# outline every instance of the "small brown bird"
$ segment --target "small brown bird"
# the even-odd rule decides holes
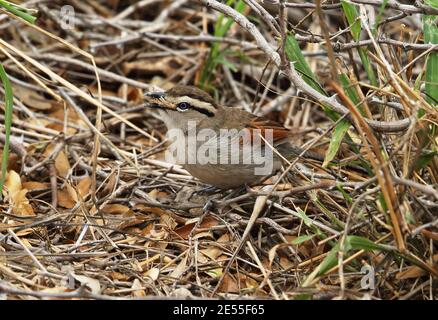
[[[176,86],[165,92],[145,93],[145,102],[152,107],[157,108],[169,132],[179,132],[183,139],[175,142],[176,146],[183,149],[183,160],[178,162],[192,175],[205,183],[223,189],[234,188],[260,180],[262,176],[270,174],[281,167],[281,158],[290,159],[301,154],[303,149],[293,145],[290,141],[291,132],[278,123],[254,115],[241,109],[221,106],[217,104],[211,96],[200,89],[190,86]],[[323,156],[307,151],[302,156],[323,162]],[[208,136],[201,140],[200,135]]]

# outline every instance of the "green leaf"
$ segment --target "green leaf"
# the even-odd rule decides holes
[[[324,95],[328,95],[327,94],[319,83],[316,76],[312,71],[305,58],[294,35],[295,34],[290,33],[286,38],[285,47],[285,52],[287,57],[290,61],[294,63],[295,68],[303,77],[303,79],[306,83],[319,92]]]
[[[312,300],[312,295],[308,293],[301,293],[303,294],[299,294],[294,297],[294,300]]]
[[[426,64],[425,77],[425,92],[428,102],[432,105],[438,107],[438,53],[434,52],[430,52],[428,56]],[[431,15],[424,15],[423,18],[424,40],[425,44],[438,44],[438,17]],[[434,7],[438,5],[433,1],[429,0],[428,4]]]
[[[28,11],[22,8],[20,8],[13,4],[9,2],[4,0],[0,0],[0,7],[2,7],[13,14],[23,19],[32,24],[34,24],[37,19],[37,18],[28,13]]]
[[[296,70],[301,73],[305,82],[313,88],[322,94],[327,96],[327,94],[318,82],[317,78],[310,68],[304,56],[294,35],[293,34],[289,34],[286,39],[285,46],[285,52],[289,61],[293,62]],[[339,114],[330,109],[327,105],[323,105],[323,110],[328,116],[331,120],[336,121],[340,118]],[[334,151],[334,157],[337,153],[336,146],[332,146],[332,154]],[[360,153],[357,148],[353,147],[356,153]],[[352,142],[352,139],[349,138],[347,133],[348,141]],[[341,131],[341,128],[337,129]]]
[[[373,86],[377,86],[377,81],[375,73],[373,68],[369,60],[367,52],[368,52],[368,50],[364,48],[359,47],[358,49],[357,47],[358,52],[364,68],[370,81],[370,82]]]
[[[379,245],[368,239],[363,237],[352,235],[351,235],[346,238],[350,248],[354,250],[360,250],[371,251],[376,250],[385,251],[384,247]]]
[[[418,92],[420,92],[420,90],[421,86],[424,73],[424,72],[425,71],[421,70],[416,78],[414,85],[414,90]]]
[[[304,56],[294,35],[295,34],[290,33],[286,38],[285,47],[285,52],[289,61],[293,62],[295,68],[302,76],[304,81],[313,88],[322,94],[327,96],[327,94],[318,81],[317,78],[310,68]],[[359,149],[354,146],[354,144],[346,131],[348,129],[346,124],[339,124],[337,130],[338,130],[337,135],[341,140],[337,141],[330,146],[328,146],[332,149],[328,151],[329,155],[325,157],[331,160],[334,158],[329,158],[335,156],[339,148],[340,142],[342,140],[341,136],[343,130],[347,137],[347,141],[352,144],[353,150],[359,155]],[[327,105],[323,105],[323,110],[331,120],[336,121],[341,117],[335,112]]]
[[[344,137],[350,126],[350,122],[346,120],[341,120],[335,127],[333,131],[329,146],[323,163],[323,167],[326,167],[335,157],[339,149]],[[346,74],[342,73],[339,77],[340,82],[342,85],[347,95],[354,104],[357,105],[360,103],[360,99],[354,87],[351,86],[350,80]],[[358,107],[360,112],[364,114],[363,108]]]
[[[405,214],[405,219],[406,219],[408,223],[412,224],[416,224],[417,222],[414,215],[410,212],[408,210]]]
[[[220,55],[218,59],[217,60],[218,63],[223,65],[227,67],[234,72],[237,72],[237,68],[235,64],[234,64],[230,61],[223,55]]]
[[[331,249],[329,253],[326,257],[317,268],[318,272],[317,271],[316,276],[319,276],[324,274],[329,270],[333,268],[337,263],[338,259],[337,258],[337,254],[339,250],[339,244],[336,245],[336,246]]]
[[[347,95],[354,104],[356,105],[360,103],[360,99],[357,92],[351,83],[349,78],[346,73],[342,73],[339,77],[340,82],[342,85]]]
[[[345,200],[350,204],[354,203],[353,202],[353,199],[344,189],[342,185],[343,184],[337,184],[336,187],[342,194]]]
[[[360,41],[361,24],[358,12],[356,6],[343,0],[341,2],[344,13],[350,26],[350,31],[354,41]],[[357,49],[364,68],[370,81],[373,86],[377,86],[377,81],[374,70],[369,60],[367,53],[367,49],[359,47]]]
[[[363,237],[351,235],[346,237],[344,245],[344,252],[347,257],[348,253],[352,250],[359,250],[372,251],[376,250],[383,251],[387,251],[384,247],[379,245],[368,239]],[[339,251],[340,246],[339,243],[334,246],[326,257],[317,268],[318,268],[317,277],[324,274],[335,266],[338,262],[337,254]]]
[[[291,241],[291,244],[296,245],[298,245],[302,243],[312,239],[315,235],[302,235],[304,236],[300,236]]]
[[[356,8],[355,5],[354,5],[343,0],[342,2],[341,0],[342,7],[348,22],[350,26],[350,30],[354,40],[357,41],[359,40],[361,29],[361,25],[358,13]]]
[[[313,226],[312,225],[312,221],[301,208],[297,208],[297,214],[302,218],[305,225],[309,227]]]
[[[340,147],[342,141],[351,124],[350,123],[350,122],[344,119],[339,122],[335,127],[333,131],[329,146],[323,163],[323,167],[326,167],[335,157]]]
[[[199,81],[199,85],[205,89],[207,89],[210,87],[209,83],[211,79],[215,73],[216,68],[221,64],[225,65],[234,71],[236,70],[235,66],[228,61],[225,57],[225,53],[221,51],[221,43],[216,42],[212,44],[210,52],[208,58],[207,58],[202,70]],[[214,31],[214,36],[219,37],[224,37],[234,23],[234,20],[225,16],[224,14],[220,14],[215,24]],[[240,13],[242,13],[246,6],[243,0],[240,0],[235,4],[234,9]],[[226,5],[231,6],[237,1],[233,0],[229,0]]]
[[[418,160],[416,161],[415,165],[415,169],[418,170],[423,168],[427,166],[429,162],[437,156],[438,156],[438,152],[436,151],[424,151],[420,156]]]
[[[0,189],[0,198],[2,198],[2,192],[6,176],[9,153],[10,136],[12,121],[13,99],[13,94],[12,87],[6,72],[2,64],[0,64],[0,77],[4,88],[5,94],[5,141],[3,149],[2,158],[1,170]]]
[[[381,20],[381,18],[384,12],[386,7],[389,0],[384,0],[380,6],[379,9],[375,24],[374,24],[373,28],[373,32],[374,36],[375,36],[377,32],[377,28]]]
[[[424,0],[424,2],[425,4],[435,8],[438,9],[438,0]]]

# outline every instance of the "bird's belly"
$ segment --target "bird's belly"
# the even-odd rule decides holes
[[[231,145],[227,143],[224,145],[219,143],[214,138],[203,144],[199,144],[192,148],[187,144],[185,145],[184,156],[181,161],[176,162],[181,165],[193,176],[205,183],[224,189],[237,187],[255,182],[277,170],[281,167],[281,162],[273,152],[269,153],[255,149],[241,149],[241,145],[237,144],[237,148],[233,149]]]
[[[203,165],[197,164],[187,164],[183,166],[191,175],[197,178],[204,183],[224,189],[234,188],[255,182],[261,179],[262,177],[271,173],[275,170],[279,169],[280,165],[280,162],[275,162],[273,167],[266,169],[270,172],[264,172],[264,174],[257,174],[256,168],[254,165],[234,164],[220,165],[208,164]]]

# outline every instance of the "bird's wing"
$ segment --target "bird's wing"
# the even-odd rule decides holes
[[[270,132],[267,131],[272,131],[272,139],[274,144],[277,145],[287,141],[291,134],[290,130],[286,128],[280,124],[267,118],[254,116],[250,121],[247,129],[251,131],[254,130],[260,130],[260,134],[265,138],[270,137]]]

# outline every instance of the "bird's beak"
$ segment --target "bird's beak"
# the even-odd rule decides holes
[[[156,108],[163,108],[165,103],[164,104],[164,99],[166,95],[166,93],[164,92],[147,92],[144,94],[144,98],[146,103],[145,105],[149,107]]]

